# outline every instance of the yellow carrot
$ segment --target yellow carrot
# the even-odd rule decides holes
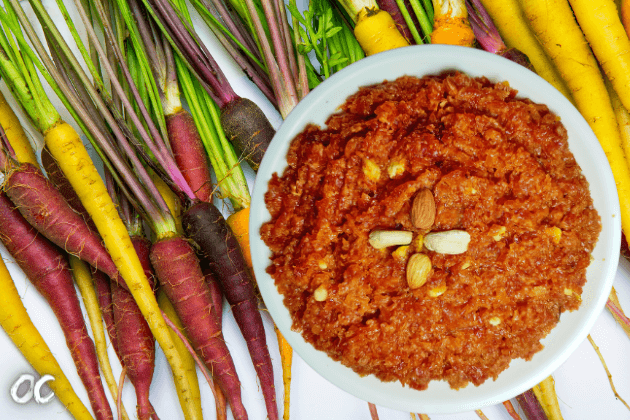
[[[475,41],[475,37],[469,22],[467,10],[464,0],[433,0],[434,16],[433,32],[431,34],[431,42],[435,44],[446,44],[472,47]]]
[[[0,123],[16,155],[17,161],[24,163],[32,163],[35,167],[39,165],[34,151],[24,130],[19,121],[19,120],[1,92],[0,93]]]
[[[571,94],[569,90],[552,61],[549,58],[524,17],[520,6],[517,0],[504,0],[500,1],[490,0],[481,0],[483,5],[490,15],[501,36],[508,47],[517,49],[525,54],[529,59],[537,74],[543,78],[561,92],[564,96],[573,101]]]
[[[94,420],[89,411],[75,393],[70,383],[41,335],[32,322],[24,306],[13,281],[1,257],[0,260],[0,313],[0,324],[10,338],[26,359],[41,376],[52,375],[55,379],[47,383],[52,390],[76,420]]]
[[[99,305],[90,270],[86,264],[75,256],[69,255],[69,261],[73,272],[73,276],[78,287],[89,319],[100,367],[113,399],[116,399],[118,391],[116,380],[113,373],[107,352],[107,348],[101,312]],[[130,419],[123,405],[121,406],[122,419]]]
[[[613,0],[599,0],[595,2],[591,0],[569,0],[573,12],[584,34],[601,66],[627,110],[630,109],[630,41],[621,22],[618,12]]]
[[[190,394],[193,406],[199,419],[203,418],[201,403],[201,398],[198,378],[195,361],[188,351],[185,345],[174,331],[169,329],[172,338],[176,348],[181,357],[186,374],[186,378],[189,386]],[[174,324],[184,333],[184,328],[171,303],[163,292],[159,292],[158,299],[159,306]],[[176,390],[181,404],[183,404],[186,397],[186,391],[181,388],[178,383],[175,383]]]
[[[552,60],[571,91],[577,107],[596,135],[608,159],[616,184],[620,203],[622,228],[628,239],[630,232],[630,173],[621,144],[620,133],[612,105],[596,60],[575,20],[567,0],[520,0],[525,15],[529,20],[532,28],[541,41],[545,50]]]
[[[190,403],[190,391],[181,358],[175,347],[138,257],[133,247],[126,228],[121,220],[109,194],[77,132],[68,124],[61,121],[44,131],[44,139],[52,155],[56,160],[97,227],[107,249],[138,305],[156,339],[160,345],[172,369],[174,379],[188,397],[184,399],[182,408],[187,419],[199,418]]]
[[[548,420],[563,420],[555,390],[555,385],[553,377],[550,376],[532,388],[532,390],[539,401]]]
[[[177,232],[181,234],[183,233],[182,220],[181,222],[182,207],[180,199],[177,196],[163,180],[152,171],[150,172],[151,178],[159,192],[165,201],[175,221]]]
[[[249,268],[252,269],[252,263],[249,239],[249,206],[230,215],[226,220],[241,247],[246,262]]]
[[[630,114],[621,102],[619,97],[612,87],[609,82],[606,85],[608,89],[617,121],[621,138],[621,144],[625,154],[627,164],[630,168]]]
[[[290,414],[290,397],[291,373],[293,350],[279,330],[276,325],[274,327],[279,345],[283,375],[284,397],[284,407],[283,420],[289,420]]]
[[[410,45],[405,38],[398,30],[394,21],[390,14],[380,9],[375,0],[340,0],[340,3],[355,23],[354,33],[356,38],[366,55],[372,55],[387,50]]]

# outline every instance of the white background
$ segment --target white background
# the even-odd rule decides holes
[[[586,340],[554,374],[556,388],[564,418],[568,420],[615,419],[630,419],[630,411],[614,397],[604,370],[590,343]],[[291,396],[291,418],[298,420],[370,419],[367,403],[356,398],[330,384],[315,372],[295,354],[293,362]],[[30,420],[43,418],[53,420],[71,418],[57,399],[46,405],[38,405],[33,401],[24,405],[17,404],[10,397],[9,390],[18,377],[26,372],[38,376],[3,332],[0,337],[0,419]],[[51,310],[8,256],[5,249],[0,246],[0,252],[12,274],[30,316],[56,357],[80,398],[87,404],[87,396],[79,379],[61,331]],[[604,310],[590,333],[599,347],[613,376],[616,388],[621,397],[630,402],[630,363],[627,356],[630,352],[630,341],[608,311]],[[266,413],[260,389],[243,340],[228,308],[224,305],[224,334],[235,362],[242,385],[244,403],[251,419],[266,419]],[[230,60],[202,23],[197,28],[239,95],[250,98],[260,104],[274,126],[278,127],[282,121],[279,116],[243,74]],[[183,418],[164,356],[158,348],[150,400],[162,420]],[[275,371],[279,410],[282,414],[282,391],[280,359],[270,317],[263,315]],[[622,261],[614,284],[622,305],[630,314],[630,264]],[[213,397],[208,387],[201,378],[202,401],[205,418],[215,419]],[[503,405],[482,408],[485,415],[492,420],[511,420]],[[410,413],[378,407],[379,418],[383,420],[410,419]],[[135,414],[135,397],[132,385],[127,381],[124,389],[123,401],[129,414]],[[432,420],[463,420],[480,418],[473,412],[445,415],[429,415]],[[120,374],[121,368],[112,349],[109,354],[116,378]],[[56,8],[53,0],[44,1],[52,14]],[[30,130],[34,144],[41,144],[41,138]],[[7,98],[14,104],[2,82],[0,87]],[[67,113],[62,112],[65,119],[71,121]],[[307,0],[298,1],[303,7]],[[75,25],[80,21],[76,14]]]

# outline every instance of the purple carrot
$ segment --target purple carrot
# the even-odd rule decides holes
[[[118,271],[111,257],[102,243],[100,236],[89,228],[82,216],[75,212],[67,203],[61,194],[39,169],[30,164],[26,163],[10,171],[7,175],[4,188],[7,195],[11,199],[28,222],[55,244],[70,253],[87,262],[94,267],[104,272],[112,278],[118,278]]]
[[[516,399],[526,416],[527,420],[548,420],[541,405],[540,404],[533,391],[530,389],[525,392],[517,396]]]
[[[225,343],[217,317],[212,308],[212,299],[194,251],[185,239],[177,237],[172,237],[159,240],[152,245],[151,252],[151,262],[161,286],[174,307],[177,314],[186,328],[189,337],[193,346],[215,378],[228,399],[235,419],[242,420],[249,418],[242,403],[240,384],[231,355]]]
[[[236,239],[219,210],[212,204],[204,202],[198,202],[188,209],[184,215],[182,221],[186,235],[198,245],[204,258],[209,262],[221,285],[223,293],[231,306],[233,315],[246,341],[253,364],[260,380],[269,418],[273,420],[278,419],[278,413],[273,375],[273,368],[267,345],[266,336],[260,313],[258,309],[258,302],[248,268],[244,260],[241,249]]]
[[[400,32],[406,39],[411,45],[415,43],[411,32],[402,14],[396,0],[378,0],[377,2],[379,7],[390,14],[396,24],[396,26]]]
[[[47,301],[55,314],[64,333],[67,344],[82,382],[87,390],[89,399],[97,420],[112,420],[113,416],[102,383],[94,344],[87,331],[68,261],[60,249],[33,228],[15,207],[5,193],[0,193],[0,238],[9,252],[39,292]]]

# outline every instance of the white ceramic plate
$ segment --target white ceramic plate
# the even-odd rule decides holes
[[[388,51],[362,60],[334,75],[323,83],[298,104],[278,131],[259,169],[253,194],[250,221],[250,236],[253,262],[258,284],[267,307],[275,322],[296,352],[315,370],[329,381],[346,391],[364,400],[395,409],[414,412],[445,413],[462,412],[500,403],[521,393],[539,382],[559,367],[585,338],[604,306],[613,282],[618,263],[620,240],[620,213],[616,188],[607,160],[597,140],[587,123],[569,101],[544,80],[525,68],[498,56],[475,49],[440,45],[422,45]],[[602,218],[602,231],[587,272],[587,283],[583,291],[581,308],[577,311],[563,314],[560,323],[543,342],[545,348],[528,362],[518,359],[494,381],[490,380],[478,387],[472,385],[457,391],[451,390],[446,382],[432,382],[426,391],[417,391],[395,382],[385,383],[372,376],[362,377],[305,342],[299,333],[291,331],[291,318],[271,277],[264,271],[269,264],[270,251],[259,236],[260,226],[271,218],[263,202],[269,179],[274,172],[281,174],[286,166],[286,153],[292,139],[309,123],[324,125],[326,119],[352,94],[360,87],[407,75],[421,76],[440,73],[447,70],[459,70],[471,76],[485,76],[494,82],[507,81],[524,97],[546,105],[560,117],[568,131],[570,148],[588,181],[595,206]]]

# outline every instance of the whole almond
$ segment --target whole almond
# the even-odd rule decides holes
[[[429,276],[433,270],[431,260],[426,254],[416,253],[411,256],[408,262],[406,272],[406,277],[408,285],[412,290],[420,287],[425,284]]]
[[[434,197],[431,191],[425,188],[419,191],[416,195],[413,201],[410,214],[412,224],[415,227],[422,230],[428,230],[433,226],[436,214],[436,207]]]

